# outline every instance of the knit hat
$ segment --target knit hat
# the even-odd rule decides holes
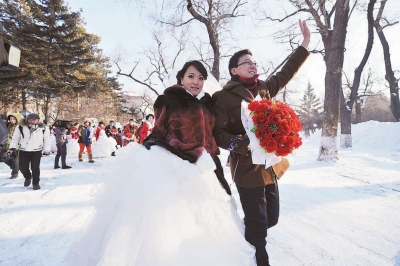
[[[8,120],[8,118],[6,114],[1,114],[1,119],[6,120]]]
[[[40,119],[39,115],[34,113],[30,113],[29,115],[28,113],[27,120],[30,119],[38,119],[39,120]]]

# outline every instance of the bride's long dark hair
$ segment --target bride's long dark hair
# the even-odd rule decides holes
[[[185,63],[181,70],[179,70],[176,76],[177,80],[177,84],[182,85],[181,80],[189,67],[193,65],[203,76],[204,78],[204,80],[206,80],[208,75],[207,72],[207,71],[201,62],[196,60],[192,60]]]

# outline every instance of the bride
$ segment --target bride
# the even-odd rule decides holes
[[[166,89],[163,94],[157,98],[154,107],[156,121],[152,132],[141,145],[133,143],[122,149],[117,164],[110,165],[104,174],[104,185],[100,191],[95,213],[88,222],[80,241],[72,246],[65,260],[71,265],[134,265],[141,266],[230,265],[255,265],[254,249],[242,236],[242,224],[231,201],[231,191],[223,175],[221,164],[218,158],[219,150],[212,136],[212,131],[215,121],[212,105],[211,96],[203,91],[204,82],[207,78],[207,71],[199,61],[188,61],[177,74],[177,84]]]

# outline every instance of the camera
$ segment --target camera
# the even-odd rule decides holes
[[[18,157],[18,150],[16,150],[14,151],[5,153],[3,157],[2,156],[2,161],[6,163]]]
[[[71,129],[72,127],[72,122],[68,120],[56,120],[53,125],[56,127],[64,128],[67,129]]]

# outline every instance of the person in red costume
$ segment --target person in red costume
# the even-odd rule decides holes
[[[130,119],[128,124],[124,127],[125,142],[124,146],[125,146],[130,142],[136,142],[136,138],[135,134],[137,129],[137,127],[135,124],[133,119]]]
[[[95,133],[94,134],[96,141],[100,138],[99,137],[101,130],[104,130],[105,126],[104,122],[99,122],[98,128],[97,126]]]
[[[75,123],[73,127],[71,129],[71,138],[74,139],[78,139],[78,137],[79,137],[77,133],[79,125],[79,123]]]
[[[152,114],[150,114],[146,116],[146,120],[142,123],[142,126],[140,132],[140,144],[142,144],[145,138],[150,135],[154,126],[154,115]]]

